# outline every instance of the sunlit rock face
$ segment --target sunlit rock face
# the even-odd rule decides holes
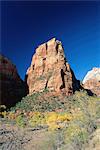
[[[89,70],[88,72],[84,78],[83,81],[83,85],[85,89],[89,89],[90,90],[95,94],[98,96],[100,96],[100,68],[95,68],[97,67],[93,68],[90,72]]]
[[[16,66],[13,64],[12,63],[9,59],[0,54],[0,104],[3,104],[7,106],[11,106],[13,105],[20,100],[21,100],[22,97],[26,95],[26,87],[24,82],[22,81],[17,72]]]
[[[67,95],[72,95],[75,90],[79,89],[79,83],[76,79],[73,72],[70,67],[70,66],[66,60],[64,53],[64,50],[61,42],[54,38],[49,41],[39,46],[36,50],[35,54],[33,55],[31,64],[27,71],[26,75],[27,77],[27,82],[29,89],[29,94],[31,94],[38,91],[44,91],[42,90],[47,89],[50,91],[54,91],[59,93],[62,92],[66,94]]]

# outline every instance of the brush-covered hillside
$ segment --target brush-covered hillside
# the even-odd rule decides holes
[[[5,107],[1,106],[2,113],[1,111],[0,128],[0,149],[23,150],[28,150],[26,149],[35,150],[90,150],[95,150],[93,149],[99,150],[100,138],[100,99],[95,96],[88,96],[87,91],[80,91],[76,92],[73,96],[68,97],[68,96],[61,95],[57,96],[54,93],[46,91],[34,93],[36,94],[26,96],[22,100],[9,110],[4,111]]]

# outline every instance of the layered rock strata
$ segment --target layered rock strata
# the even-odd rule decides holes
[[[57,92],[63,92],[67,95],[71,95],[75,90],[79,89],[79,83],[76,79],[74,74],[68,62],[67,62],[64,54],[64,50],[61,42],[54,38],[49,41],[39,46],[36,50],[35,54],[33,55],[31,64],[27,71],[26,75],[27,77],[27,82],[29,89],[29,94],[31,94],[38,91],[42,91],[46,89]]]

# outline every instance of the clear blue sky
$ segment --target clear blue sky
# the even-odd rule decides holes
[[[42,43],[43,43],[54,37],[55,37],[59,40],[61,40],[63,44],[66,57],[72,68],[77,78],[78,79],[82,80],[84,76],[87,72],[89,70],[93,67],[100,67],[100,2],[98,1],[86,2],[88,1],[68,2],[69,1],[61,2],[39,2],[29,1],[31,2],[26,1],[20,2],[21,1],[11,2],[3,2],[2,0],[1,5],[1,44],[0,51],[6,56],[11,59],[13,63],[17,66],[18,72],[23,80],[27,69],[30,65],[32,56],[36,47]]]

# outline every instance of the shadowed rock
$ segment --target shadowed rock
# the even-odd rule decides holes
[[[12,62],[7,58],[0,54],[0,104],[3,104],[9,107],[14,105],[14,104],[20,100],[21,100],[22,97],[26,95],[26,86],[24,82],[22,81],[17,72],[16,66],[12,64]]]

